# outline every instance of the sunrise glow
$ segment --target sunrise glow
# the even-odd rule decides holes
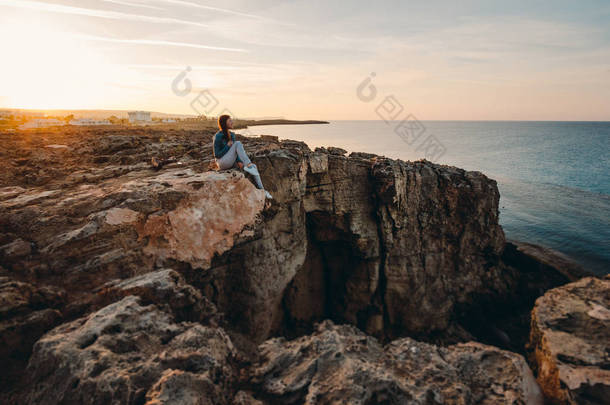
[[[105,82],[112,73],[111,67],[106,64],[103,58],[84,42],[65,32],[51,21],[25,19],[0,25],[0,35],[4,38],[16,39],[3,42],[3,52],[10,56],[7,63],[3,63],[0,87],[5,98],[4,103],[16,108],[78,108],[84,105],[98,105],[108,100]]]
[[[324,13],[301,3],[230,2],[211,4],[199,1],[152,0],[102,1],[0,0],[0,33],[3,37],[3,59],[0,81],[0,108],[27,108],[141,109],[193,115],[190,103],[200,90],[210,90],[222,105],[241,116],[283,116],[298,119],[378,119],[374,112],[355,97],[356,86],[373,71],[377,73],[375,84],[382,94],[393,94],[421,119],[500,120],[602,120],[610,118],[610,36],[608,24],[600,24],[608,12],[608,5],[540,14],[536,7],[455,5],[439,8],[433,13],[418,2],[375,7],[346,7],[338,3],[324,6]],[[193,93],[188,97],[177,97],[171,90],[171,82],[189,65]]]

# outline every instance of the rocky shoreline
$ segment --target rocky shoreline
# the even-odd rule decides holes
[[[251,404],[301,403],[524,404],[602,404],[610,395],[610,278],[593,277],[562,256],[533,245],[506,240],[498,219],[499,193],[495,182],[483,174],[424,161],[406,162],[365,153],[347,153],[338,147],[310,149],[303,143],[266,136],[240,138],[275,200],[267,201],[242,171],[212,171],[211,132],[143,128],[68,129],[0,134],[0,342],[2,403]],[[170,163],[152,168],[151,158]]]

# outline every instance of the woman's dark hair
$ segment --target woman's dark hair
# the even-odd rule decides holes
[[[232,118],[228,115],[221,115],[218,119],[218,126],[219,128],[223,133],[227,141],[227,142],[231,140],[229,131],[227,127],[227,122],[229,118]]]

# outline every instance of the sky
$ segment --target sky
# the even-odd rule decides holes
[[[3,57],[0,63],[0,108],[76,109],[137,109],[179,114],[202,114],[215,116],[225,111],[236,117],[282,117],[292,119],[359,120],[379,119],[378,108],[387,108],[389,98],[393,106],[422,120],[591,120],[610,121],[610,1],[520,1],[395,1],[241,0],[217,1],[195,0],[0,0],[0,31]],[[362,96],[363,90],[376,95],[372,100]]]

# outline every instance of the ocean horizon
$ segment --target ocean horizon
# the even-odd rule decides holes
[[[500,194],[500,222],[508,239],[532,243],[553,249],[568,256],[588,270],[600,275],[607,274],[610,268],[610,179],[608,175],[610,142],[610,121],[476,121],[438,120],[408,122],[373,120],[332,120],[329,124],[313,125],[275,125],[250,127],[245,134],[266,134],[303,141],[311,148],[332,146],[344,148],[349,152],[366,152],[409,161],[425,158],[433,162],[481,172],[497,181]]]

